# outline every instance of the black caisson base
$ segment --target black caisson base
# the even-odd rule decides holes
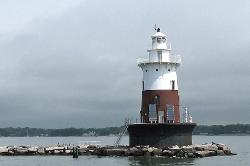
[[[131,124],[128,126],[129,138],[129,144],[130,146],[143,145],[148,145],[157,147],[168,146],[178,145],[179,146],[191,145],[192,143],[192,132],[194,128],[197,125],[194,123],[189,123],[169,124],[158,124],[144,123],[142,124]]]

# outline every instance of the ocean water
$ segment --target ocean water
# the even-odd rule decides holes
[[[0,166],[6,166],[4,165],[13,166],[69,166],[73,165],[76,166],[80,165],[91,166],[113,166],[111,165],[120,166],[151,166],[160,165],[165,166],[180,165],[185,165],[189,166],[191,165],[208,166],[212,165],[221,166],[246,166],[250,165],[250,136],[193,136],[193,143],[196,144],[216,142],[226,144],[230,146],[233,152],[239,154],[234,156],[217,156],[204,158],[192,159],[183,159],[160,157],[108,157],[86,156],[81,156],[77,159],[73,159],[72,156],[0,156]],[[82,144],[86,143],[93,144],[112,145],[116,137],[112,137],[106,136],[108,137],[0,137],[0,146],[9,145],[55,145],[59,143],[74,144]],[[128,137],[126,136],[122,138],[121,144],[128,145]]]

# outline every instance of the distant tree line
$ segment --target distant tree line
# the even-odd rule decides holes
[[[35,128],[31,128],[27,127],[23,128],[18,127],[18,128],[9,127],[7,128],[0,128],[0,136],[9,137],[17,137],[36,136],[48,136],[52,137],[63,136],[99,136],[116,135],[121,131],[121,127],[115,127],[97,128],[87,128],[89,129],[81,128],[73,128],[55,129],[51,129]]]
[[[250,135],[250,124],[232,124],[228,125],[213,125],[209,126],[205,125],[200,125],[195,128],[193,132],[194,135]]]
[[[51,137],[64,136],[100,136],[117,135],[122,130],[122,126],[121,127],[117,127],[95,128],[87,128],[89,129],[81,128],[74,128],[54,129],[32,128],[27,127],[23,128],[20,127],[16,128],[11,127],[5,128],[0,128],[0,136],[7,137],[16,137],[37,136],[47,136]],[[250,124],[232,124],[230,125],[200,125],[195,128],[193,132],[194,135],[250,135]]]

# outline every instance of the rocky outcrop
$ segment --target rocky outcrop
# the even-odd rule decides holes
[[[137,146],[133,147],[125,146],[117,146],[119,147],[109,146],[87,145],[69,146],[61,145],[45,147],[39,146],[38,147],[34,146],[8,146],[0,147],[0,155],[73,155],[73,148],[76,149],[79,155],[86,155],[109,156],[164,156],[168,157],[189,158],[199,158],[213,156],[231,155],[235,155],[228,146],[220,143],[210,143],[212,144],[192,145],[180,147],[176,146],[168,147],[161,147]]]

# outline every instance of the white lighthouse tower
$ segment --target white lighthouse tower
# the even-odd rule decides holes
[[[151,36],[152,40],[152,48],[148,52],[148,56],[137,59],[138,66],[142,69],[143,73],[142,86],[142,99],[140,115],[141,115],[141,123],[130,124],[128,127],[129,137],[129,142],[130,146],[140,145],[161,146],[171,146],[176,145],[180,146],[192,144],[192,132],[196,124],[190,122],[192,121],[185,120],[185,124],[180,122],[179,100],[177,78],[177,74],[176,72],[181,63],[181,58],[179,55],[171,54],[171,45],[168,43],[166,35],[160,32],[160,28],[156,29],[156,33]]]
[[[166,35],[161,32],[159,27],[156,33],[151,36],[152,40],[152,48],[147,52],[149,53],[147,57],[139,58],[137,60],[138,66],[142,69],[143,73],[142,88],[142,97],[141,120],[144,123],[180,123],[179,102],[178,89],[176,69],[180,66],[181,61],[181,57],[179,55],[171,54],[171,46],[168,42]]]

